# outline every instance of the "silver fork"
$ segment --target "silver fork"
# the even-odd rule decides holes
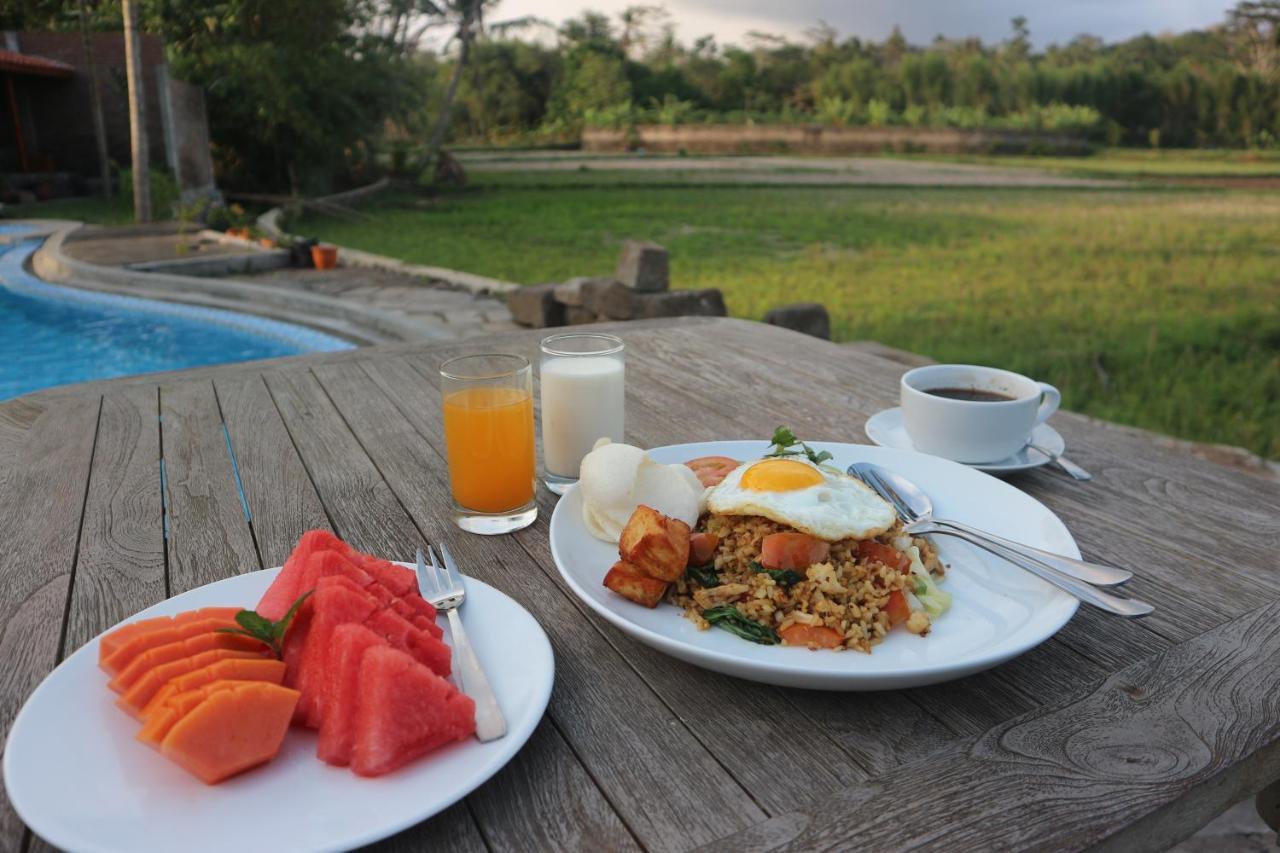
[[[417,550],[417,567],[419,588],[422,595],[438,609],[446,612],[449,623],[457,667],[457,675],[463,691],[475,701],[476,736],[483,743],[503,737],[507,732],[506,722],[486,676],[476,657],[457,610],[465,601],[465,589],[461,580],[461,574],[446,546],[440,542],[440,550],[444,563],[442,567],[433,548],[428,545],[427,552],[430,558],[431,572],[427,572],[422,549]],[[430,580],[430,592],[428,588],[428,575]]]
[[[908,532],[922,534],[941,534],[954,536],[985,550],[1035,575],[1081,600],[1110,613],[1128,617],[1138,617],[1150,613],[1154,608],[1146,602],[1115,596],[1085,581],[1067,574],[1031,556],[1002,545],[975,531],[951,525],[933,524],[927,527],[920,522],[931,522],[915,510],[884,477],[880,476],[875,467],[864,463],[857,463],[849,467],[849,473],[859,478],[890,504],[906,524]]]

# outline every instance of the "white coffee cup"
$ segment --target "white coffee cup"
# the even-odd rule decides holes
[[[901,407],[904,426],[915,448],[922,452],[966,463],[989,463],[1006,459],[1025,446],[1033,429],[1058,410],[1061,398],[1059,391],[1052,386],[1006,370],[973,365],[941,364],[916,368],[905,373],[900,380]],[[997,401],[955,399],[928,393],[942,389],[959,389],[985,392],[1005,398]]]

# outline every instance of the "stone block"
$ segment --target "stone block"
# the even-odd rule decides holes
[[[593,287],[605,285],[613,281],[612,279],[591,277],[577,277],[564,282],[556,286],[554,290],[556,300],[565,306],[583,306]]]
[[[629,319],[645,319],[686,316],[711,316],[722,317],[728,315],[721,290],[716,289],[668,291],[664,293],[636,294],[633,314]]]
[[[568,325],[578,325],[598,322],[600,319],[594,312],[581,306],[566,306],[565,311],[566,321]]]
[[[669,290],[669,260],[667,250],[658,244],[646,241],[626,240],[623,245],[617,268],[616,278],[629,288],[642,292],[659,292]]]
[[[762,320],[766,323],[786,328],[823,339],[830,340],[830,321],[828,313],[824,306],[818,303],[796,303],[776,307],[767,312]]]
[[[565,306],[556,301],[554,292],[556,287],[556,282],[521,287],[507,294],[507,306],[515,322],[525,326],[541,328],[565,325]]]

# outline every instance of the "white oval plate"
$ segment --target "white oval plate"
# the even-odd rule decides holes
[[[269,764],[210,787],[134,738],[140,725],[116,707],[104,673],[97,666],[97,641],[88,642],[53,671],[32,694],[15,720],[6,745],[3,764],[5,787],[18,814],[36,834],[55,846],[72,851],[321,851],[349,849],[384,838],[441,812],[490,778],[516,754],[533,732],[549,700],[554,674],[552,647],[534,617],[506,594],[468,577],[463,611],[468,633],[508,721],[508,735],[485,745],[474,739],[442,749],[383,777],[365,780],[345,768],[331,767],[315,757],[316,732],[292,728],[277,758]],[[226,579],[188,592],[144,610],[127,621],[208,606],[254,606],[278,571],[272,568]]]
[[[604,575],[618,558],[616,546],[592,538],[581,520],[581,495],[575,485],[559,500],[550,523],[550,545],[558,569],[575,593],[600,615],[636,639],[686,662],[734,676],[783,686],[833,690],[876,690],[905,688],[959,678],[999,664],[1033,648],[1056,633],[1075,613],[1078,601],[1028,573],[954,539],[935,537],[941,556],[950,569],[941,587],[953,595],[952,608],[937,620],[929,636],[921,638],[901,630],[893,632],[870,653],[819,651],[780,646],[761,646],[716,629],[700,631],[677,608],[663,602],[651,610],[616,595],[601,585]],[[1072,557],[1080,556],[1074,540],[1061,521],[1038,501],[995,478],[953,462],[914,452],[860,445],[810,442],[813,448],[830,451],[841,471],[855,461],[868,461],[907,476],[931,495],[937,515],[965,522],[1004,537]],[[673,463],[707,455],[722,455],[744,460],[760,457],[770,445],[763,441],[725,441],[658,447],[648,452],[655,461]]]
[[[876,413],[865,423],[864,430],[869,438],[880,446],[897,449],[914,450],[914,445],[903,424],[901,407],[895,407]],[[1052,462],[1051,458],[1025,445],[1014,454],[1002,460],[988,463],[957,463],[989,473],[1004,474],[1037,468]],[[1030,442],[1059,455],[1065,451],[1065,439],[1051,426],[1043,422],[1035,427],[1030,436]]]

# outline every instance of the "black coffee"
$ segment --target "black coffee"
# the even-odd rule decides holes
[[[956,400],[978,402],[1008,402],[1017,398],[993,391],[971,388],[938,388],[936,389],[928,389],[926,393],[935,396]]]

